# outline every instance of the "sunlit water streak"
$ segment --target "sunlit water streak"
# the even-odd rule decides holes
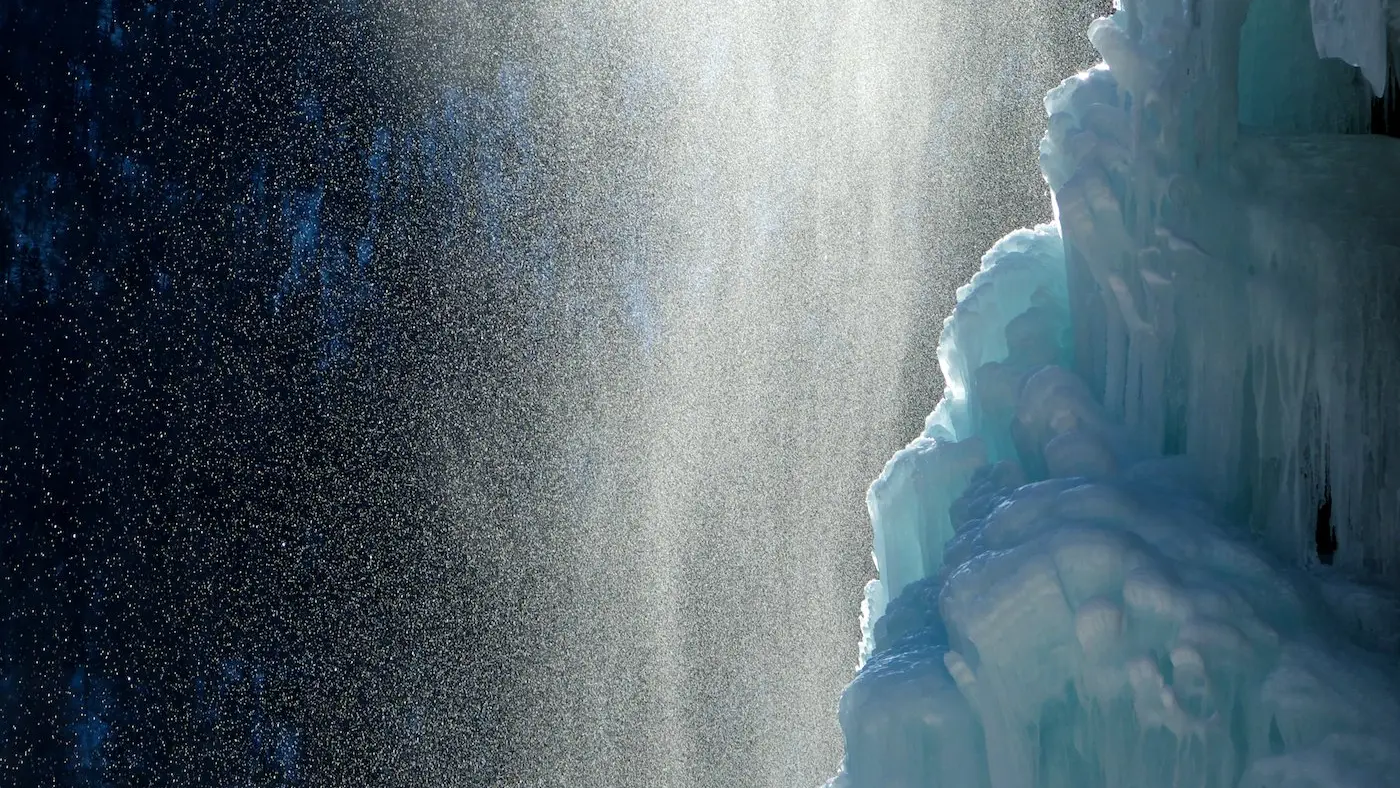
[[[859,588],[871,570],[862,492],[888,455],[918,428],[907,416],[930,408],[938,375],[930,364],[911,366],[909,340],[941,318],[976,259],[948,254],[950,234],[964,234],[973,251],[1009,227],[961,212],[950,197],[981,186],[1031,205],[1038,182],[1027,132],[1020,170],[954,164],[994,149],[1007,130],[982,129],[1002,88],[1025,81],[1049,87],[1030,35],[1038,19],[1027,11],[1010,23],[970,19],[952,3],[894,4],[873,0],[632,4],[626,2],[540,5],[526,21],[543,84],[532,100],[549,108],[547,143],[565,175],[571,238],[559,287],[582,303],[577,352],[557,386],[552,462],[569,482],[558,520],[536,524],[549,575],[514,603],[549,622],[545,651],[520,664],[529,703],[513,712],[522,750],[540,755],[521,769],[520,784],[586,786],[779,786],[816,784],[836,770],[841,747],[834,705],[857,660]],[[1009,65],[969,58],[991,34]],[[588,304],[622,304],[594,314]]]

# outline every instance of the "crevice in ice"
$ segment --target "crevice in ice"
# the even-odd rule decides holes
[[[1370,129],[1373,134],[1400,138],[1400,72],[1397,72],[1396,62],[1392,57],[1387,66],[1387,88],[1384,95],[1373,97],[1371,103],[1371,114]],[[1392,6],[1400,11],[1400,2]]]
[[[1338,548],[1337,535],[1331,519],[1332,503],[1330,486],[1324,486],[1323,501],[1318,506],[1314,536],[1316,552],[1318,558],[1323,565],[1331,565]]]

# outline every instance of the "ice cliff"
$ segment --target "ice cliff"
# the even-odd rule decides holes
[[[1400,141],[1368,134],[1373,96],[1386,94],[1397,51],[1382,0],[1126,0],[1088,32],[1104,63],[1050,91],[1040,163],[1053,195],[1055,222],[1010,234],[989,251],[944,327],[938,353],[946,391],[921,435],[890,461],[868,495],[879,578],[866,587],[861,670],[840,701],[847,753],[837,786],[1103,786],[1400,786],[1400,593],[1400,221]]]

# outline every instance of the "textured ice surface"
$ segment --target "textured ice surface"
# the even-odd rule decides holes
[[[1400,352],[1400,226],[1392,219],[1400,182],[1377,174],[1400,172],[1400,143],[1390,138],[1329,133],[1356,125],[1360,106],[1348,98],[1286,109],[1300,94],[1281,88],[1278,74],[1311,76],[1320,95],[1349,96],[1335,73],[1319,71],[1315,54],[1281,33],[1298,25],[1301,0],[1272,3],[1213,4],[1218,31],[1198,30],[1168,14],[1158,23],[1131,8],[1174,9],[1176,3],[1137,4],[1094,24],[1093,39],[1104,46],[1107,66],[1070,78],[1045,99],[1050,124],[1040,152],[1062,227],[1074,330],[1074,366],[1107,408],[1153,450],[1187,455],[1197,461],[1212,501],[1239,516],[1277,549],[1302,563],[1313,559],[1316,513],[1328,500],[1338,540],[1336,563],[1353,571],[1393,575],[1400,567],[1400,530],[1374,527],[1400,517]],[[1237,63],[1218,41],[1233,36],[1251,58]],[[1237,125],[1248,115],[1256,126]]]
[[[1025,378],[1014,417],[1021,457],[1043,480],[1030,483],[1017,459],[981,466],[967,478],[925,478],[924,500],[953,495],[948,483],[964,487],[946,515],[951,534],[926,576],[910,581],[869,630],[865,665],[842,699],[840,714],[848,750],[840,784],[851,786],[1244,786],[1378,786],[1392,784],[1400,771],[1400,696],[1395,669],[1400,595],[1326,570],[1308,571],[1270,553],[1204,499],[1196,465],[1187,457],[1148,457],[1132,446],[1072,372],[1051,364]]]
[[[1400,595],[1393,588],[1400,560],[1400,228],[1400,142],[1364,134],[1371,94],[1384,88],[1388,43],[1381,0],[1126,0],[1089,30],[1105,64],[1067,80],[1048,95],[1041,164],[1054,195],[1056,223],[1013,233],[991,250],[945,325],[938,350],[946,391],[921,436],[893,458],[868,493],[880,579],[866,587],[861,670],[841,700],[847,756],[836,786],[1139,787],[1159,786],[1400,786]],[[1318,521],[1335,530],[1336,552],[1323,554]]]
[[[1068,360],[1068,321],[1062,248],[1057,226],[1044,225],[1010,234],[984,256],[981,270],[957,292],[958,305],[944,324],[938,354],[945,383],[945,396],[927,420],[924,433],[892,458],[870,488],[867,502],[875,533],[874,558],[881,577],[867,587],[863,613],[865,628],[882,614],[887,598],[895,596],[909,583],[933,573],[941,564],[942,545],[953,535],[948,510],[979,466],[1016,455],[1010,424],[1022,378],[1041,366]]]
[[[1388,785],[1400,766],[1400,710],[1394,672],[1396,599],[1386,592],[1335,577],[1324,581],[1268,555],[1196,495],[1190,467],[1178,458],[1156,458],[1113,472],[1055,478],[1017,487],[1015,473],[999,472],[1011,484],[998,487],[995,468],[953,508],[973,512],[945,547],[944,565],[935,575],[911,584],[873,628],[872,655],[841,701],[841,721],[847,737],[847,785],[1084,786]],[[1040,452],[1080,427],[1023,409],[1017,421],[1040,425]],[[1069,374],[1048,366],[1045,384]],[[1078,403],[1055,413],[1078,413]]]

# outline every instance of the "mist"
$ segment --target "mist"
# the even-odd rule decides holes
[[[560,242],[536,281],[556,299],[549,344],[528,361],[544,369],[537,395],[545,423],[532,446],[537,484],[523,508],[506,572],[532,574],[499,601],[530,621],[538,647],[521,647],[510,669],[519,694],[503,708],[513,752],[510,785],[795,786],[821,783],[839,764],[842,742],[833,709],[857,662],[859,590],[873,571],[863,492],[889,455],[915,434],[940,391],[932,340],[959,284],[994,237],[1050,213],[1033,150],[1044,121],[1035,98],[1088,60],[1087,42],[1055,32],[1080,30],[1093,12],[1024,6],[991,18],[971,3],[891,4],[859,0],[841,3],[565,3],[536,5],[510,22],[519,57],[507,57],[498,78],[516,102],[551,173],[544,196]]]

